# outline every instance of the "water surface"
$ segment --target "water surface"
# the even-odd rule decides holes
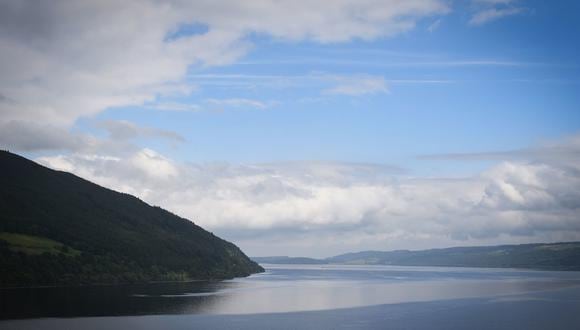
[[[390,329],[398,325],[405,328],[419,321],[418,327],[437,328],[437,320],[447,328],[453,328],[453,324],[462,324],[476,329],[494,320],[500,322],[492,326],[501,328],[503,323],[515,325],[524,321],[530,323],[522,328],[541,329],[549,322],[554,329],[560,322],[565,329],[580,322],[580,272],[554,272],[525,270],[431,267],[305,265],[264,265],[267,272],[246,278],[217,282],[164,283],[141,285],[19,289],[0,290],[0,317],[6,321],[0,322],[1,329],[54,328],[102,328],[119,329],[137,326],[141,328],[220,328],[224,327],[247,328],[334,328],[348,326],[352,328],[384,328],[382,323],[388,321]]]

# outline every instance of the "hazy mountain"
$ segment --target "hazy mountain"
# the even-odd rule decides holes
[[[308,263],[331,264],[385,265],[418,266],[449,266],[464,267],[521,268],[567,270],[580,270],[580,242],[570,242],[568,243],[533,244],[480,247],[460,247],[414,251],[405,250],[389,251],[366,251],[344,254],[324,259],[309,259]],[[260,258],[253,258],[256,262],[283,264],[293,263],[303,258],[264,257]]]
[[[282,264],[325,264],[329,262],[319,259],[304,257],[299,257],[277,256],[271,256],[267,257],[252,257],[251,259],[259,263]]]
[[[244,276],[264,270],[251,260],[235,245],[218,237],[189,221],[158,207],[151,206],[133,196],[110,190],[65,172],[51,170],[27,159],[5,151],[0,152],[0,286],[132,282],[201,279],[218,279]]]

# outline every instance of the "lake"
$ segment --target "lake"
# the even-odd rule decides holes
[[[142,285],[9,289],[0,290],[0,329],[299,329],[580,329],[580,273],[505,269],[429,267],[314,265],[263,265],[267,272],[246,278],[213,282],[161,283]]]

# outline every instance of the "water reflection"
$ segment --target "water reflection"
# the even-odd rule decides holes
[[[92,316],[171,314],[246,314],[322,310],[395,303],[428,301],[460,298],[485,297],[520,294],[580,285],[580,275],[576,272],[548,272],[513,270],[473,269],[430,267],[356,266],[284,266],[266,265],[267,273],[254,275],[248,278],[217,282],[161,283],[142,285],[117,286],[22,289],[0,290],[0,317],[4,319],[16,318]]]

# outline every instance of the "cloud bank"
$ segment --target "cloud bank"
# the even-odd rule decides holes
[[[541,152],[511,157],[474,176],[462,178],[417,178],[396,167],[384,165],[335,162],[296,162],[240,165],[224,163],[206,164],[179,163],[148,149],[133,150],[124,157],[116,157],[78,154],[38,158],[40,162],[52,167],[67,170],[106,186],[136,195],[148,202],[164,207],[205,227],[237,241],[252,254],[269,254],[291,250],[309,255],[331,254],[361,248],[409,248],[456,245],[580,239],[580,148],[575,137],[555,143],[552,147],[563,151],[558,158],[546,158]],[[271,243],[273,249],[263,252],[263,246]]]

